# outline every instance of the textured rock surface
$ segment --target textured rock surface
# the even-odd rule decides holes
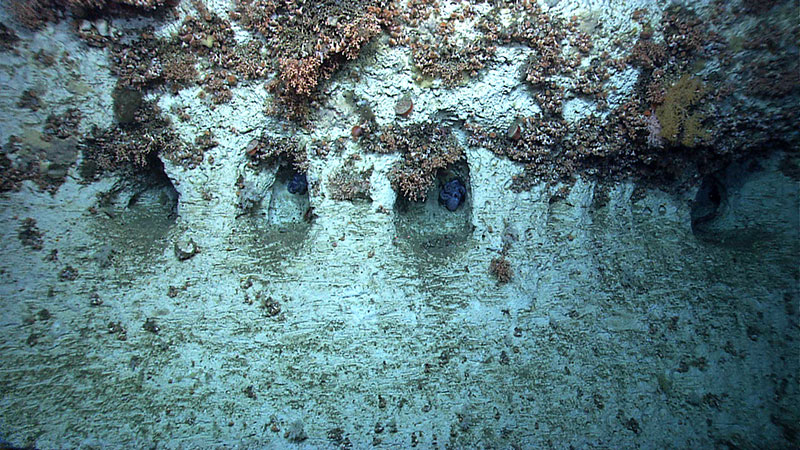
[[[83,183],[74,165],[54,195],[29,182],[0,198],[0,349],[0,436],[11,443],[46,448],[144,447],[187,448],[337,447],[349,441],[354,448],[445,448],[652,447],[703,448],[717,445],[783,447],[797,445],[798,403],[798,181],[787,168],[798,167],[796,153],[779,152],[718,175],[726,196],[698,234],[691,215],[700,182],[680,194],[638,187],[632,182],[601,183],[580,178],[574,185],[539,185],[518,194],[507,188],[522,166],[473,145],[457,130],[469,171],[468,202],[451,214],[431,195],[425,205],[400,205],[387,177],[398,156],[363,153],[349,134],[360,119],[347,94],[368,100],[379,124],[475,121],[501,130],[540,109],[518,79],[523,49],[498,47],[498,62],[468,84],[454,88],[422,87],[414,82],[409,53],[379,37],[374,46],[323,85],[324,97],[310,131],[299,131],[262,112],[269,95],[261,83],[241,83],[230,102],[211,108],[195,88],[151,93],[185,143],[211,129],[219,145],[206,150],[204,162],[194,169],[163,161],[172,186],[155,176],[107,177]],[[113,123],[113,83],[105,51],[85,47],[62,21],[36,33],[19,30],[18,54],[2,53],[0,107],[4,115],[0,142],[13,135],[36,139],[47,115],[15,107],[21,90],[47,86],[42,99],[49,114],[77,106],[82,112],[81,132]],[[249,141],[260,136],[346,139],[342,150],[309,159],[307,198],[288,194],[280,169],[252,169],[245,153]],[[332,200],[325,181],[357,152],[356,169],[369,169],[370,199],[352,202]],[[551,2],[566,15],[590,10],[614,33],[627,33],[636,2]],[[501,285],[487,271],[491,260],[502,253],[512,265],[513,279]],[[19,235],[25,218],[34,218],[44,247],[33,251]],[[565,118],[576,121],[595,106],[586,100],[565,103]],[[634,70],[611,79],[614,97],[633,88]],[[396,119],[394,104],[406,93],[415,99],[409,119]],[[240,179],[256,201],[247,215],[240,209]],[[37,65],[33,55],[42,47],[55,54],[55,65]],[[198,246],[192,258],[176,258],[175,242]],[[142,19],[114,19],[116,29],[139,26]],[[227,11],[227,1],[208,2],[213,10]],[[172,105],[182,107],[189,120],[179,120]],[[302,219],[310,205],[315,216],[311,224]],[[174,24],[156,31],[168,35]]]

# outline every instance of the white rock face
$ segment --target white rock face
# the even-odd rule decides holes
[[[323,87],[326,99],[308,132],[299,132],[263,112],[269,96],[262,83],[240,83],[231,102],[211,108],[195,88],[151,94],[186,143],[210,129],[219,143],[194,170],[163,161],[178,200],[173,211],[172,189],[152,178],[123,179],[110,176],[85,184],[74,166],[60,189],[51,195],[27,181],[20,191],[0,196],[0,349],[0,437],[15,445],[42,448],[286,448],[338,448],[345,437],[355,448],[428,448],[632,448],[702,448],[729,441],[744,446],[785,442],[780,422],[795,423],[799,412],[764,403],[778,394],[797,398],[797,280],[798,224],[798,184],[779,170],[786,155],[778,154],[722,183],[727,216],[709,216],[706,229],[733,235],[747,229],[744,242],[718,242],[693,232],[692,213],[699,185],[679,195],[638,187],[632,182],[599,183],[581,178],[572,186],[538,186],[517,194],[507,188],[523,167],[485,149],[464,145],[470,178],[467,205],[451,214],[436,203],[436,190],[426,206],[405,209],[390,186],[388,174],[398,155],[365,154],[349,134],[359,117],[345,98],[350,91],[370,105],[381,125],[395,122],[394,104],[404,93],[414,96],[414,112],[403,124],[476,122],[505,129],[519,116],[534,115],[540,108],[516,76],[525,51],[515,47],[498,48],[499,61],[466,86],[423,88],[414,83],[409,52],[376,42],[374,51],[349,64]],[[83,114],[81,132],[112,125],[112,78],[106,51],[85,46],[63,22],[36,33],[20,31],[20,54],[0,53],[1,143],[13,136],[38,136],[48,114],[79,106]],[[345,138],[344,151],[310,159],[308,198],[286,192],[286,172],[248,167],[245,146],[261,135],[311,140]],[[369,201],[351,202],[332,200],[326,180],[355,153],[359,170],[371,168]],[[547,2],[566,15],[590,10],[614,33],[630,30],[630,12],[646,2]],[[22,90],[46,85],[46,111],[35,113],[15,106]],[[488,268],[504,249],[514,275],[509,283],[499,284]],[[578,120],[594,109],[590,102],[571,100],[565,106],[567,120]],[[44,247],[32,249],[21,221],[34,219]],[[52,68],[34,64],[33,54],[45,46],[59,61]],[[240,177],[257,203],[247,215],[240,209]],[[610,80],[619,93],[632,90],[635,71]],[[174,243],[185,244],[195,242],[198,254],[178,259]],[[182,122],[170,111],[173,105],[184,108],[190,120]],[[302,218],[310,206],[316,218],[309,224]],[[227,2],[213,1],[213,10],[228,10]],[[114,19],[114,27],[124,33],[125,21]],[[103,203],[97,194],[119,193]]]

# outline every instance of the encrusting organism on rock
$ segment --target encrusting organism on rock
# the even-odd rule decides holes
[[[450,211],[455,211],[464,201],[466,197],[466,188],[459,178],[454,178],[443,185],[439,194],[439,203],[444,206]]]
[[[304,195],[308,190],[308,183],[306,174],[297,172],[292,177],[287,186],[287,189],[290,193],[298,195]]]
[[[510,281],[513,275],[513,270],[512,272],[511,265],[505,257],[506,256],[502,256],[498,258],[493,258],[490,263],[489,272],[496,278],[499,283],[506,283]]]

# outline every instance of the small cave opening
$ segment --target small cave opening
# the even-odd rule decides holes
[[[428,190],[424,201],[410,201],[401,195],[397,195],[395,205],[395,227],[398,235],[403,237],[414,251],[430,255],[448,255],[469,239],[473,230],[472,219],[472,210],[473,200],[469,167],[466,161],[459,161],[444,169],[438,171],[434,181]]]
[[[140,169],[121,172],[117,180],[110,189],[97,193],[97,205],[101,208],[112,208],[120,211],[124,210],[133,211],[147,211],[151,214],[173,221],[177,218],[179,194],[165,170],[165,166],[159,157],[151,153],[147,158],[147,165]]]
[[[157,155],[152,154],[147,157],[147,165],[142,169],[120,173],[115,183],[110,188],[97,192],[95,205],[92,210],[95,218],[92,229],[98,243],[95,258],[101,267],[110,264],[113,259],[132,257],[144,257],[159,251],[166,241],[168,233],[178,216],[179,194],[165,170],[164,165]]]
[[[169,176],[167,175],[163,161],[155,154],[151,153],[147,158],[147,166],[142,176],[145,182],[146,190],[150,190],[158,193],[159,203],[165,206],[165,210],[170,211],[170,215],[173,219],[177,216],[179,201],[179,194]]]
[[[307,173],[299,171],[291,164],[279,164],[272,187],[267,210],[267,222],[272,225],[305,224],[307,213],[310,207],[309,190],[309,184]]]
[[[725,167],[703,178],[691,204],[690,213],[691,228],[695,237],[702,241],[741,249],[777,245],[785,246],[799,242],[797,225],[800,215],[798,204],[800,186],[794,179],[786,176],[783,165],[787,153],[780,151],[733,161]]]
[[[306,242],[313,218],[313,211],[310,200],[311,183],[306,172],[300,171],[289,161],[279,161],[276,167],[260,172],[240,181],[240,199],[244,212],[238,216],[243,222],[243,226],[233,236],[234,242],[265,270],[278,267],[277,263],[300,251]]]
[[[705,236],[709,231],[708,226],[711,222],[720,217],[727,202],[727,190],[718,177],[714,175],[708,175],[703,179],[692,203],[690,214],[692,230],[696,236]]]

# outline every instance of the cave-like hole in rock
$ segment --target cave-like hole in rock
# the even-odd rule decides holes
[[[410,201],[398,194],[395,205],[395,228],[400,241],[408,243],[411,249],[415,252],[431,255],[447,256],[459,248],[470,238],[473,229],[472,220],[473,200],[469,167],[466,162],[460,161],[445,169],[438,171],[434,182],[427,192],[425,201]]]
[[[169,230],[175,222],[178,215],[179,195],[172,182],[165,172],[163,163],[155,154],[148,157],[148,165],[142,170],[120,173],[113,185],[97,193],[96,202],[92,209],[94,220],[92,231],[97,240],[97,245],[92,256],[101,267],[109,266],[115,260],[140,259],[146,258],[160,251],[166,243]]]

